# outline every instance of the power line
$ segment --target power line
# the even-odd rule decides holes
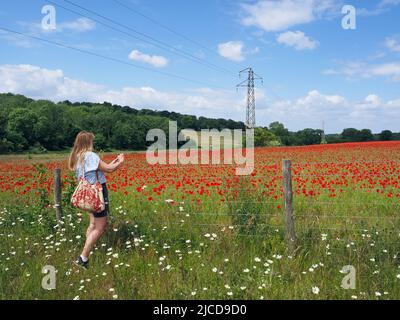
[[[188,37],[180,33],[150,17],[135,9],[119,0],[111,0],[114,2],[134,13],[150,21],[156,25],[185,40],[192,43],[193,44],[214,54],[218,55],[215,51]]]
[[[170,52],[184,58],[195,62],[212,69],[216,71],[227,73],[232,73],[232,72],[224,68],[218,66],[205,60],[195,56],[183,50],[175,48],[175,47],[165,42],[158,40],[155,38],[137,30],[131,27],[109,18],[95,11],[73,2],[69,0],[62,0],[69,4],[94,15],[110,22],[124,28],[129,30],[139,35],[150,40],[146,40],[142,38],[134,37],[137,39],[145,42],[162,49]],[[51,1],[47,1],[64,8],[63,9],[71,11],[71,10]],[[111,27],[103,23],[104,22],[96,21],[99,23],[109,28]],[[75,12],[74,13],[83,16],[79,13]],[[119,30],[114,28],[113,28],[113,30]]]
[[[145,67],[145,66],[138,65],[118,59],[82,49],[54,41],[31,35],[0,26],[0,30],[19,35],[36,40],[54,45],[72,50],[89,55],[101,58],[107,60],[115,62],[137,68],[156,73],[169,77],[194,83],[203,85],[210,86],[210,84],[200,81],[192,79],[182,76],[166,72]],[[220,89],[226,89],[224,88],[219,88]],[[217,88],[219,87],[215,87],[213,88]]]
[[[123,34],[135,39],[146,43],[166,51],[168,51],[176,55],[195,62],[210,68],[207,64],[203,63],[200,61],[196,60],[189,56],[180,53],[174,48],[171,49],[171,46],[167,47],[165,45],[161,45],[145,39],[134,35],[133,34],[120,29],[114,27],[99,20],[81,13],[69,8],[63,6],[50,0],[47,2],[62,8],[67,11],[68,11],[77,15],[94,21],[112,30]],[[104,19],[109,19],[98,14],[96,14]],[[89,9],[85,11],[91,12]],[[92,15],[97,13],[92,12]],[[211,68],[214,70],[216,68]],[[79,7],[79,5],[75,5]],[[117,22],[112,22],[115,23]],[[219,71],[221,70],[216,70]]]

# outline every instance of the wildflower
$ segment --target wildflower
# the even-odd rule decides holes
[[[315,288],[313,285],[312,289],[312,293],[316,295],[318,295],[320,291],[320,289],[319,288],[315,286]]]

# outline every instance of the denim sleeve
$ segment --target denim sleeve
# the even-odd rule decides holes
[[[99,156],[95,153],[91,152],[88,152],[85,157],[85,172],[97,171],[95,170],[97,170],[99,166],[100,160]]]

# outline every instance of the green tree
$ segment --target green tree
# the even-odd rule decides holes
[[[31,110],[23,108],[17,108],[9,114],[8,121],[8,131],[20,134],[28,143],[32,143],[36,142],[35,130],[34,129],[37,122],[37,117],[35,113]]]
[[[24,137],[22,134],[22,133],[9,130],[8,130],[6,134],[6,139],[5,143],[6,145],[8,140],[12,145],[12,151],[18,152],[22,151],[27,150],[29,146],[28,142]]]
[[[4,138],[6,133],[7,121],[7,116],[5,112],[0,112],[0,139]]]
[[[354,128],[347,128],[342,131],[341,136],[344,141],[351,142],[358,141],[359,137],[359,130],[358,130]]]
[[[389,130],[383,130],[379,135],[379,140],[384,141],[389,141],[393,139],[393,132]]]
[[[254,146],[257,147],[273,146],[277,146],[281,145],[281,143],[277,137],[271,132],[266,128],[258,127],[256,127],[254,133]]]
[[[132,134],[131,129],[128,123],[118,122],[116,124],[112,134],[112,140],[111,138],[112,144],[113,146],[118,149],[128,149],[131,145],[131,136],[132,138],[131,132]]]
[[[94,146],[96,150],[108,151],[107,150],[109,149],[109,143],[107,139],[103,134],[104,133],[95,133]]]
[[[320,144],[321,142],[322,130],[317,130],[309,128],[298,131],[298,132],[295,133],[295,138],[298,145],[311,145]]]
[[[269,126],[269,130],[277,137],[278,137],[283,145],[292,145],[293,143],[293,139],[288,129],[284,127],[284,126],[282,123],[278,122],[272,122]]]
[[[363,129],[359,132],[358,136],[358,140],[356,140],[362,142],[373,141],[374,139],[374,137],[370,129]]]

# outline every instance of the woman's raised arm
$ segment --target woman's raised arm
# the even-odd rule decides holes
[[[99,170],[100,170],[107,173],[111,173],[117,170],[120,165],[124,162],[124,157],[123,155],[119,155],[117,158],[110,163],[108,164],[102,160],[100,160],[99,166]]]

